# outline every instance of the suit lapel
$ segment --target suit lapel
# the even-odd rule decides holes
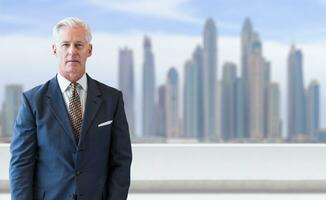
[[[75,145],[77,145],[74,137],[74,133],[72,127],[68,114],[66,106],[56,77],[54,77],[50,82],[47,94],[48,99],[47,103],[48,102],[50,109],[55,116],[59,123],[65,131],[65,132]]]
[[[86,103],[85,107],[85,111],[83,121],[83,125],[82,125],[80,142],[82,142],[90,127],[102,103],[102,100],[100,96],[102,95],[95,80],[94,80],[87,75],[88,84],[87,93]]]

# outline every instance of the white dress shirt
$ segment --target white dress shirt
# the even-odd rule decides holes
[[[58,82],[62,95],[63,95],[67,110],[69,111],[69,98],[72,94],[72,89],[70,86],[71,82],[65,78],[59,73],[58,72],[57,77]],[[84,116],[85,107],[86,103],[87,91],[87,80],[86,73],[76,82],[79,84],[77,88],[77,91],[79,95],[81,102],[82,112],[82,116]]]

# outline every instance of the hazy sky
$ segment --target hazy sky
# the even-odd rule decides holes
[[[238,36],[239,31],[244,18],[249,16],[255,23],[255,25],[261,34],[264,35],[264,39],[279,40],[286,42],[297,41],[310,41],[325,38],[326,32],[325,22],[326,14],[326,0],[252,0],[248,1],[238,0],[166,0],[162,1],[140,0],[45,0],[0,0],[0,33],[5,34],[20,33],[33,35],[38,34],[49,35],[51,30],[50,27],[61,18],[69,16],[77,16],[86,20],[91,24],[94,31],[99,32],[124,33],[132,31],[153,32],[163,32],[176,34],[197,35],[201,33],[201,27],[205,19],[210,16],[214,18],[217,22],[220,34]]]
[[[62,18],[70,16],[77,16],[89,23],[94,34],[94,53],[88,64],[88,71],[91,76],[113,86],[117,86],[117,79],[118,49],[127,46],[134,50],[135,58],[136,91],[137,97],[141,97],[142,47],[142,40],[145,33],[152,38],[155,57],[157,85],[166,81],[166,73],[171,66],[175,66],[180,74],[182,84],[185,62],[191,55],[196,45],[202,43],[201,37],[203,25],[208,16],[215,20],[218,31],[218,78],[222,73],[222,66],[225,61],[232,61],[239,66],[240,60],[240,34],[243,21],[246,17],[250,17],[263,42],[263,53],[266,59],[272,62],[272,80],[280,83],[282,98],[282,118],[285,118],[286,95],[286,61],[291,43],[295,42],[297,47],[303,50],[304,58],[304,77],[306,86],[312,79],[317,79],[322,87],[321,111],[322,119],[322,125],[326,127],[326,60],[326,0],[263,0],[252,0],[248,1],[238,0],[166,0],[162,1],[142,0],[89,0],[81,1],[67,0],[63,1],[45,0],[0,0],[0,102],[3,102],[4,85],[10,83],[23,83],[25,90],[42,83],[55,75],[57,68],[56,60],[51,54],[51,33],[53,25]],[[136,113],[138,124],[141,116],[141,98],[136,98]]]

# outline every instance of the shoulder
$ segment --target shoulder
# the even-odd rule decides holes
[[[23,93],[24,96],[28,99],[32,99],[39,98],[46,95],[47,91],[48,91],[48,87],[51,80],[48,81],[35,87],[24,92]]]

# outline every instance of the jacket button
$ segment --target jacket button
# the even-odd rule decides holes
[[[78,170],[77,169],[75,173],[77,177],[78,176],[81,174],[81,171]]]

